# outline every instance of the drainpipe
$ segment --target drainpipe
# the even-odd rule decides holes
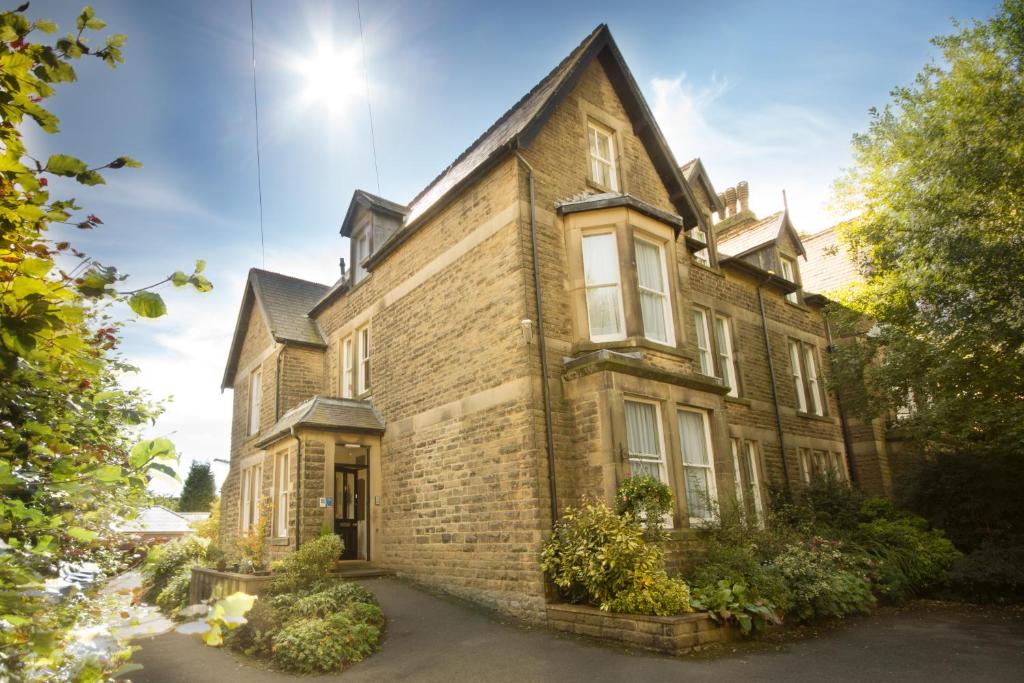
[[[836,399],[844,444],[846,451],[846,458],[851,480],[854,484],[858,483],[858,477],[856,468],[853,457],[852,438],[849,431],[849,426],[843,405],[842,396],[840,391],[837,387],[833,389]],[[831,328],[827,315],[823,316],[829,355],[833,353],[834,346]]]
[[[293,426],[290,431],[296,440],[296,463],[297,467],[296,480],[296,508],[297,512],[296,517],[295,550],[299,549],[301,542],[302,506],[302,457],[301,440]]]
[[[766,348],[768,366],[771,382],[772,398],[773,402],[780,449],[785,491],[788,497],[791,493],[782,422],[777,389],[777,384],[769,332],[762,289],[771,278],[767,278],[758,284],[757,290],[764,340]]]
[[[540,270],[538,254],[535,206],[534,169],[517,150],[516,157],[527,169],[529,204],[529,216],[533,278],[535,299],[535,304],[537,311],[537,331],[542,380],[546,441],[546,449],[548,469],[552,527],[558,519],[557,491],[553,435],[553,424],[551,404],[543,311]]]

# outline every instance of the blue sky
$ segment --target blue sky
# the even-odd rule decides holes
[[[348,246],[336,233],[354,188],[377,191],[361,67],[339,75],[332,86],[347,94],[333,110],[309,93],[307,75],[297,64],[328,44],[340,54],[360,54],[355,2],[255,1],[266,261],[260,252],[248,0],[188,1],[171,3],[92,1],[108,32],[127,33],[126,63],[114,73],[101,64],[81,64],[78,82],[50,102],[63,124],[59,136],[28,135],[39,155],[60,151],[98,162],[126,153],[145,163],[141,170],[109,174],[109,185],[73,194],[106,223],[99,231],[72,235],[80,246],[147,282],[204,257],[216,289],[209,295],[167,292],[171,315],[158,321],[143,321],[129,326],[123,351],[142,371],[127,381],[174,400],[152,433],[172,435],[187,462],[228,456],[231,395],[218,389],[246,272],[254,264],[328,284]],[[831,182],[849,160],[849,137],[866,126],[868,108],[885,104],[892,86],[908,83],[934,51],[927,39],[951,31],[950,19],[988,18],[997,3],[944,0],[921,2],[819,2],[514,3],[365,1],[362,10],[382,195],[405,203],[602,21],[608,24],[680,162],[700,155],[719,190],[744,178],[750,182],[752,207],[761,214],[779,209],[784,188],[797,229],[811,233],[829,226],[834,218],[825,210]],[[80,2],[34,2],[30,12],[70,27]]]

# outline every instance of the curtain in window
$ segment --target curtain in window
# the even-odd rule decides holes
[[[646,337],[653,340],[667,342],[668,338],[665,313],[665,280],[663,270],[662,250],[658,246],[642,241],[636,241],[637,268],[644,333]]]
[[[619,335],[622,330],[622,322],[620,316],[618,255],[615,234],[588,235],[583,238],[583,249],[584,271],[590,332],[592,338]]]
[[[688,510],[691,517],[704,519],[711,516],[710,501],[712,493],[711,482],[711,463],[708,451],[703,414],[689,411],[679,411],[678,416]]]
[[[630,458],[630,467],[632,475],[649,475],[660,481],[664,481],[662,474],[662,458],[660,440],[660,427],[658,423],[657,409],[654,405],[632,401],[625,401],[625,409],[628,447]]]
[[[791,341],[789,345],[791,370],[797,402],[797,407],[799,411],[807,412],[807,402],[804,385],[799,354],[799,344]]]
[[[715,322],[715,330],[716,342],[723,382],[730,387],[729,395],[735,396],[738,395],[737,386],[733,376],[733,365],[730,339],[729,338],[728,323],[726,319],[722,317],[716,317]]]
[[[696,340],[698,349],[700,366],[700,372],[707,376],[714,376],[714,371],[710,353],[706,315],[703,310],[695,309],[693,312],[693,317],[696,330]]]

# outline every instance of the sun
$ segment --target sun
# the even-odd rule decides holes
[[[318,106],[324,108],[331,117],[337,116],[355,99],[361,94],[363,87],[359,51],[351,47],[341,48],[328,42],[318,41],[315,51],[309,56],[295,60],[293,66],[302,80],[301,99],[304,105],[311,107]]]

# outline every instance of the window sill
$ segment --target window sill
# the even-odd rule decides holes
[[[606,193],[619,193],[620,190],[604,185],[596,181],[592,178],[588,177],[586,183],[589,188],[603,194]]]
[[[804,412],[797,410],[796,415],[802,418],[818,421],[831,424],[835,424],[835,420],[831,416],[825,415],[822,416]]]

